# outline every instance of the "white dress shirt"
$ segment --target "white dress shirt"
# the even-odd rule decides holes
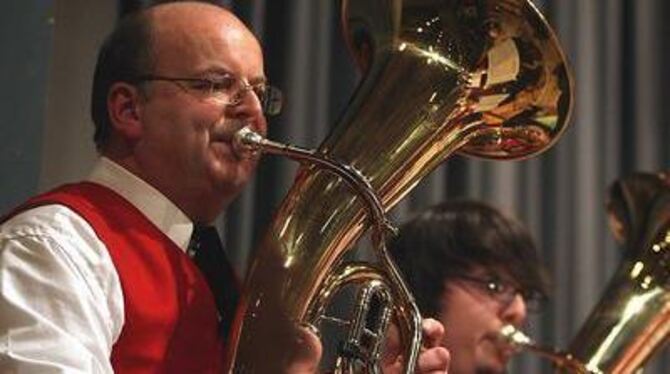
[[[124,300],[119,278],[108,251],[87,222],[67,207],[60,205],[45,205],[23,212],[0,226],[0,373],[113,373],[110,358],[113,344],[117,341],[124,323]],[[154,224],[182,249],[186,249],[194,226],[184,213],[157,190],[110,160],[101,157],[88,180],[111,188],[139,209]]]

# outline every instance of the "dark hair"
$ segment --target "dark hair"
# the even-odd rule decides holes
[[[152,48],[150,17],[143,10],[126,15],[122,18],[115,29],[105,40],[99,51],[94,75],[91,102],[91,115],[95,126],[94,141],[99,151],[106,143],[110,135],[112,127],[108,113],[107,98],[111,85],[117,82],[124,82],[133,83],[138,76],[149,73],[152,69],[154,62]]]
[[[445,281],[477,266],[501,270],[509,274],[524,291],[535,291],[546,297],[548,288],[546,272],[540,261],[533,241],[527,229],[517,221],[504,216],[496,209],[483,203],[469,200],[453,200],[432,207],[400,227],[398,235],[391,239],[388,244],[390,252],[404,276],[415,297],[421,311],[426,317],[437,317],[440,310],[440,299],[445,287]]]

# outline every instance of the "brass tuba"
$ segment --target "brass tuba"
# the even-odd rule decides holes
[[[295,181],[276,214],[251,266],[229,341],[228,362],[232,372],[278,372],[292,353],[295,325],[310,326],[316,330],[333,319],[323,314],[334,297],[345,285],[358,284],[362,289],[351,321],[338,321],[348,331],[338,356],[336,372],[378,372],[380,351],[391,314],[396,319],[401,340],[406,343],[406,373],[413,372],[421,341],[419,311],[383,247],[383,225],[376,239],[379,262],[347,262],[342,258],[369,227],[384,218],[370,221],[376,200],[385,213],[407,194],[421,179],[454,152],[492,159],[524,159],[552,146],[565,129],[572,105],[572,79],[555,35],[533,4],[526,0],[451,1],[447,0],[342,0],[342,20],[348,45],[364,77],[338,125],[316,151],[307,151],[271,142],[247,132],[236,137],[238,149],[285,154],[302,162]],[[351,186],[368,186],[376,198]],[[346,170],[341,176],[330,169]]]
[[[654,353],[668,338],[670,331],[670,175],[666,173],[651,174],[647,173],[636,173],[611,185],[607,206],[610,225],[615,237],[625,248],[624,256],[601,299],[594,309],[566,352],[554,352],[549,349],[540,348],[508,325],[501,334],[513,345],[533,351],[551,359],[562,371],[593,374],[620,374],[637,372]]]

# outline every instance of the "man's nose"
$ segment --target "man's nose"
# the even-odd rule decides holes
[[[514,297],[512,301],[502,310],[501,314],[501,318],[504,322],[514,324],[512,325],[518,326],[524,323],[527,317],[527,306],[522,296],[517,293]]]
[[[233,99],[233,103],[226,106],[226,113],[230,116],[241,119],[264,118],[262,104],[260,99],[251,86],[244,86],[236,93]]]

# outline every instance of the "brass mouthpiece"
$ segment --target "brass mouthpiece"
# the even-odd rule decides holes
[[[524,351],[528,351],[548,359],[553,362],[558,369],[567,369],[570,373],[587,374],[603,374],[599,371],[590,370],[582,363],[576,359],[569,353],[555,350],[555,349],[541,346],[535,343],[531,338],[511,324],[506,324],[500,329],[499,334],[500,341],[513,348],[516,352]]]
[[[282,149],[288,146],[282,144],[273,142],[265,138],[261,135],[253,131],[249,127],[245,126],[235,132],[232,139],[232,147],[237,157],[241,159],[255,157],[261,152],[268,153],[277,153],[272,150]]]

